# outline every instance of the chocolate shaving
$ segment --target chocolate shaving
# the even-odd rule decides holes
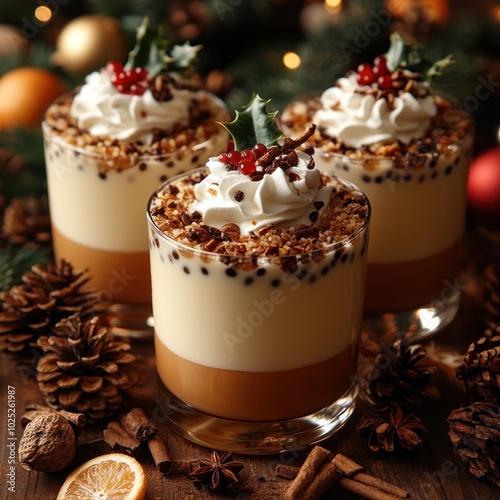
[[[269,148],[267,153],[257,160],[256,165],[259,166],[265,167],[269,165],[273,162],[276,157],[282,154],[286,154],[296,149],[308,140],[314,133],[316,129],[316,125],[312,123],[308,128],[301,136],[296,139],[285,138],[283,146],[273,146]]]
[[[295,233],[295,235],[297,239],[306,238],[313,238],[318,236],[319,234],[319,230],[317,226],[305,226],[305,227],[298,229]]]
[[[191,224],[192,223],[192,219],[188,212],[184,211],[181,214],[181,220],[184,226],[187,226]]]

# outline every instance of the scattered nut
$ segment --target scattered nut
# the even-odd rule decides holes
[[[72,427],[64,417],[56,413],[38,414],[26,427],[23,435],[19,443],[19,459],[21,464],[24,468],[31,469],[42,472],[53,472],[62,470],[72,462],[76,453],[76,438]]]

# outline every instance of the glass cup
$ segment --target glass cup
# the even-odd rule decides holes
[[[159,376],[159,403],[170,423],[180,434],[199,444],[216,449],[251,454],[265,454],[300,448],[326,438],[342,427],[353,411],[357,393],[356,376],[358,352],[358,337],[361,325],[370,209],[365,196],[352,184],[344,180],[337,180],[346,189],[355,191],[366,208],[367,216],[363,224],[355,233],[330,246],[292,257],[269,257],[253,255],[238,257],[194,249],[165,234],[153,220],[159,190],[169,189],[184,175],[165,183],[150,199],[148,210],[157,372]]]
[[[369,246],[363,331],[368,333],[386,337],[405,336],[417,342],[434,334],[452,321],[458,310],[462,286],[458,279],[460,267],[460,250],[465,228],[467,176],[472,153],[473,132],[470,126],[467,133],[460,141],[451,144],[441,153],[409,154],[398,160],[377,157],[361,158],[326,152],[318,148],[315,154],[316,164],[320,170],[333,171],[358,185],[369,198],[372,208],[371,233]]]
[[[189,149],[161,155],[144,155],[132,154],[125,157],[118,157],[76,145],[67,141],[45,121],[43,126],[46,166],[55,259],[67,259],[76,268],[87,268],[91,277],[88,285],[99,291],[102,301],[109,305],[109,324],[113,332],[118,335],[141,338],[153,336],[147,225],[144,220],[144,208],[152,191],[168,178],[197,167],[218,152],[226,148],[228,136],[222,126],[219,133]],[[214,97],[214,109],[219,110],[214,119],[227,117],[224,105]]]

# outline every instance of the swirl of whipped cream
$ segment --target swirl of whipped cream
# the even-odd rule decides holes
[[[203,222],[208,225],[219,228],[228,223],[238,224],[242,235],[270,224],[280,227],[287,227],[299,224],[311,225],[310,214],[317,211],[318,219],[328,206],[333,186],[321,186],[321,175],[318,169],[309,169],[310,156],[300,151],[296,151],[299,159],[298,164],[286,170],[278,167],[272,174],[265,174],[260,181],[252,181],[249,176],[242,174],[235,170],[227,171],[226,166],[215,157],[209,159],[207,163],[210,173],[204,180],[195,186],[195,201],[192,207],[203,215]]]
[[[87,130],[93,135],[104,136],[131,142],[140,140],[147,144],[152,141],[152,129],[157,128],[169,132],[177,123],[186,126],[189,121],[189,105],[193,98],[193,92],[189,90],[171,88],[173,99],[159,103],[148,88],[143,95],[130,95],[120,93],[111,82],[111,76],[109,72],[104,70],[94,72],[87,76],[84,84],[74,98],[70,112],[77,121],[79,128]]]
[[[426,135],[431,124],[432,119],[437,113],[434,96],[430,94],[427,82],[413,82],[414,92],[418,97],[409,92],[404,92],[399,95],[395,95],[393,106],[389,106],[387,100],[383,98],[377,99],[372,95],[360,93],[360,89],[370,90],[370,86],[360,86],[357,82],[357,74],[353,73],[347,77],[339,79],[336,86],[325,90],[321,97],[322,107],[316,112],[313,120],[328,136],[336,138],[349,147],[358,148],[362,146],[381,142],[385,143],[394,142],[398,140],[405,144]]]

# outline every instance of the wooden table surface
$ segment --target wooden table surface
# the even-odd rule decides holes
[[[500,489],[487,481],[474,478],[454,452],[448,437],[447,415],[465,401],[462,384],[444,370],[434,376],[441,393],[440,399],[419,408],[416,412],[423,420],[429,431],[424,440],[424,446],[416,454],[402,455],[377,454],[369,450],[365,439],[357,434],[355,428],[368,406],[360,401],[353,415],[342,431],[320,444],[335,453],[342,453],[364,466],[367,472],[407,489],[413,499],[447,500],[483,500],[500,498]],[[94,426],[83,431],[80,436],[77,456],[71,466],[62,472],[49,474],[25,471],[17,462],[15,468],[15,492],[8,491],[7,480],[9,450],[7,445],[13,442],[17,445],[23,433],[20,418],[27,403],[44,403],[34,379],[18,368],[8,356],[2,355],[0,362],[0,498],[49,500],[55,498],[65,478],[76,466],[93,457],[111,451],[101,440],[101,428]],[[228,499],[280,499],[290,482],[275,476],[275,466],[280,463],[301,464],[308,450],[261,457],[236,456],[246,465],[239,477],[245,488],[237,495],[217,495],[204,488],[200,490],[186,477],[164,477],[156,469],[150,457],[146,456],[140,459],[147,473],[147,499]],[[463,356],[469,344],[481,335],[481,306],[477,299],[477,281],[467,273],[465,290],[459,315],[452,324],[427,343],[430,352],[442,351]],[[131,394],[133,406],[142,406],[148,416],[161,415],[155,404],[155,366],[153,344],[134,344],[133,351],[144,356],[147,383],[134,389]],[[174,459],[183,460],[209,456],[211,450],[192,444],[169,431],[164,422],[157,419],[160,434],[164,437]],[[13,435],[8,425],[7,402],[9,386],[15,388],[16,424]],[[354,494],[332,488],[324,497],[345,500],[359,498]]]

